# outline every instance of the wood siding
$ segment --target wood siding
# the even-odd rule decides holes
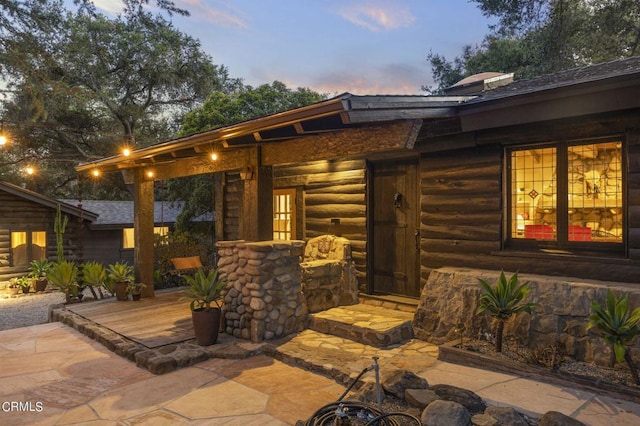
[[[610,117],[598,121],[597,126],[585,119],[551,123],[530,128],[499,129],[493,132],[487,131],[475,135],[475,147],[439,152],[433,150],[435,144],[423,145],[421,160],[421,278],[424,283],[432,269],[447,266],[488,269],[626,282],[637,282],[640,275],[640,130],[629,126],[629,113],[621,117]],[[627,162],[626,184],[627,188],[626,207],[627,222],[626,253],[554,254],[537,250],[515,250],[510,248],[503,232],[506,197],[501,184],[507,180],[504,174],[504,145],[513,145],[515,141],[528,144],[553,140],[586,137],[585,128],[599,131],[588,134],[592,137],[622,134]],[[469,135],[460,135],[460,146],[469,146]],[[456,146],[456,138],[447,138],[449,143],[436,146]],[[543,138],[535,133],[536,127],[545,133]]]
[[[18,231],[45,231],[47,239],[47,257],[51,260],[55,260],[57,247],[54,225],[56,210],[11,194],[0,191],[0,281],[23,275],[28,271],[28,267],[22,266],[13,266],[8,263],[11,255],[10,238],[10,233]],[[81,247],[78,243],[80,225],[76,217],[69,216],[69,221],[64,236],[64,247],[65,257],[70,260],[75,260],[81,254]]]
[[[298,234],[296,238],[305,240],[324,234],[332,234],[344,237],[350,240],[352,248],[352,255],[356,264],[358,278],[361,289],[366,286],[366,212],[366,163],[362,160],[349,160],[347,161],[321,161],[274,167],[274,188],[296,188],[299,195],[297,202],[298,209],[302,200],[302,217],[298,217]],[[339,220],[339,224],[332,223],[332,219]]]

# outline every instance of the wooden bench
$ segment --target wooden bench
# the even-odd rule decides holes
[[[193,275],[200,268],[205,268],[203,265],[199,256],[191,256],[187,257],[178,257],[170,259],[174,269],[169,271],[170,274],[175,275]]]

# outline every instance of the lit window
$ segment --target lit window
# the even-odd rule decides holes
[[[11,232],[11,262],[13,266],[22,265],[27,265],[33,260],[39,260],[47,257],[46,254],[46,231],[17,231],[15,232]]]
[[[281,190],[274,190],[273,194],[274,198],[273,203],[273,240],[290,240],[295,238],[295,189],[283,189]]]
[[[553,147],[532,149],[514,150],[510,153],[511,178],[510,207],[510,233],[512,240],[531,240],[555,242],[559,246],[579,242],[623,243],[623,199],[622,144],[618,140],[598,143],[576,145],[570,144],[559,144]]]
[[[133,249],[135,246],[135,242],[134,238],[135,236],[134,232],[134,228],[123,228],[123,240],[122,249]],[[166,236],[169,232],[169,228],[166,226],[162,227],[154,227],[154,234],[162,236]]]

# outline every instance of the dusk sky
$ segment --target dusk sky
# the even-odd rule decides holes
[[[465,0],[175,0],[176,5],[191,11],[190,18],[174,17],[173,22],[182,31],[200,40],[205,51],[213,57],[214,63],[227,66],[232,77],[242,77],[246,83],[254,86],[279,80],[291,88],[304,87],[332,95],[347,92],[358,94],[422,94],[421,85],[432,84],[431,71],[425,57],[430,51],[445,55],[449,60],[459,55],[464,44],[478,45],[489,31],[489,21],[481,15],[475,4]],[[105,11],[121,9],[118,0],[95,0],[96,4]]]

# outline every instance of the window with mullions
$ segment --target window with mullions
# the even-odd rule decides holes
[[[585,144],[558,144],[548,147],[513,150],[509,153],[510,169],[510,235],[512,240],[532,240],[554,242],[559,246],[577,243],[623,243],[623,201],[622,144],[619,140]]]

